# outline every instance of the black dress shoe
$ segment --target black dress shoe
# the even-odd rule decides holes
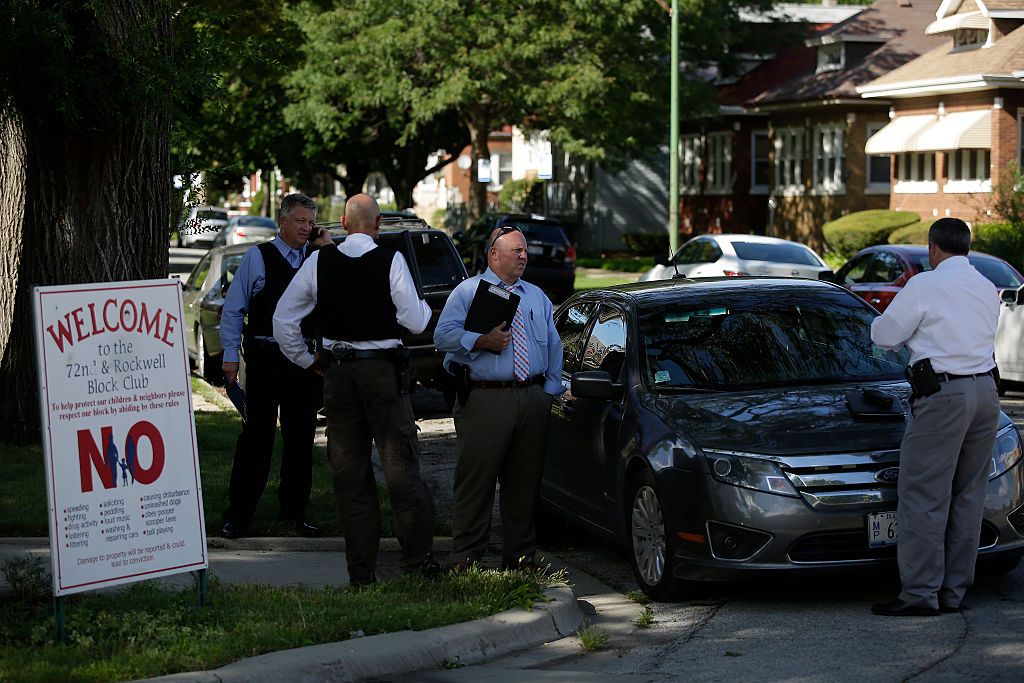
[[[430,553],[426,558],[418,564],[406,570],[405,573],[409,573],[418,574],[426,578],[431,579],[436,578],[443,574],[444,570]]]
[[[939,614],[939,610],[935,608],[913,605],[898,598],[889,602],[876,604],[872,606],[871,611],[875,614],[885,616],[934,616]]]
[[[963,601],[959,606],[945,605],[940,605],[939,610],[942,613],[960,613],[969,609],[968,605]]]
[[[377,583],[377,578],[372,572],[368,576],[360,577],[350,577],[349,586],[353,588],[357,588],[372,585]]]
[[[226,521],[223,526],[221,532],[221,537],[228,539],[237,539],[246,535],[247,529],[232,521]]]
[[[304,522],[296,522],[295,526],[295,530],[298,535],[309,538],[314,538],[322,536],[322,532],[320,528],[316,527]]]

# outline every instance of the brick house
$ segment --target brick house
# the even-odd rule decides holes
[[[953,215],[969,221],[992,220],[992,188],[1008,171],[1008,164],[1021,161],[1021,128],[1024,115],[1024,13],[1024,0],[943,0],[925,33],[942,38],[941,44],[920,57],[858,88],[864,99],[891,101],[890,123],[867,141],[868,153],[891,155],[893,184],[889,207],[917,212],[925,219]]]
[[[877,0],[862,11],[809,39],[806,44],[814,50],[814,59],[802,75],[767,89],[745,102],[746,111],[767,115],[768,191],[777,203],[774,219],[775,234],[821,249],[824,245],[821,225],[851,211],[889,207],[889,160],[884,156],[872,158],[865,153],[865,142],[889,122],[888,112],[891,102],[886,98],[861,98],[856,87],[872,82],[944,42],[942,37],[925,33],[925,29],[934,19],[938,0]]]

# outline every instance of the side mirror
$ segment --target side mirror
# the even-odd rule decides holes
[[[1000,291],[1000,298],[1003,303],[1010,305],[1017,305],[1020,292],[1021,290],[1005,289]]]
[[[825,282],[836,283],[836,279],[834,271],[830,270],[823,270],[818,272],[818,279]]]
[[[623,391],[623,385],[612,381],[610,374],[604,371],[586,371],[574,373],[571,378],[571,392],[577,398],[584,398],[615,401],[621,398]]]
[[[230,286],[230,281],[227,272],[223,272],[220,278],[220,287],[221,297],[224,298],[227,296],[227,293]]]
[[[655,257],[654,260],[655,265],[666,266],[671,266],[671,260],[665,256],[661,255]]]

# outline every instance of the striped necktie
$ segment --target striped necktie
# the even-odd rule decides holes
[[[522,382],[529,378],[529,350],[527,344],[526,330],[521,305],[516,310],[511,326],[512,337],[513,359],[515,379]],[[515,287],[502,283],[502,287],[511,293]]]

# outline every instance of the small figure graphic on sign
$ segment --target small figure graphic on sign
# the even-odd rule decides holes
[[[106,454],[106,464],[110,471],[110,478],[114,488],[117,486],[118,451],[112,439],[108,443]]]
[[[123,458],[118,461],[118,463],[122,471],[123,482],[123,486],[128,486],[128,466],[126,460]]]
[[[131,483],[135,484],[135,474],[137,459],[136,449],[134,441],[130,435],[128,435],[126,443],[126,454],[128,471],[131,478]]]

